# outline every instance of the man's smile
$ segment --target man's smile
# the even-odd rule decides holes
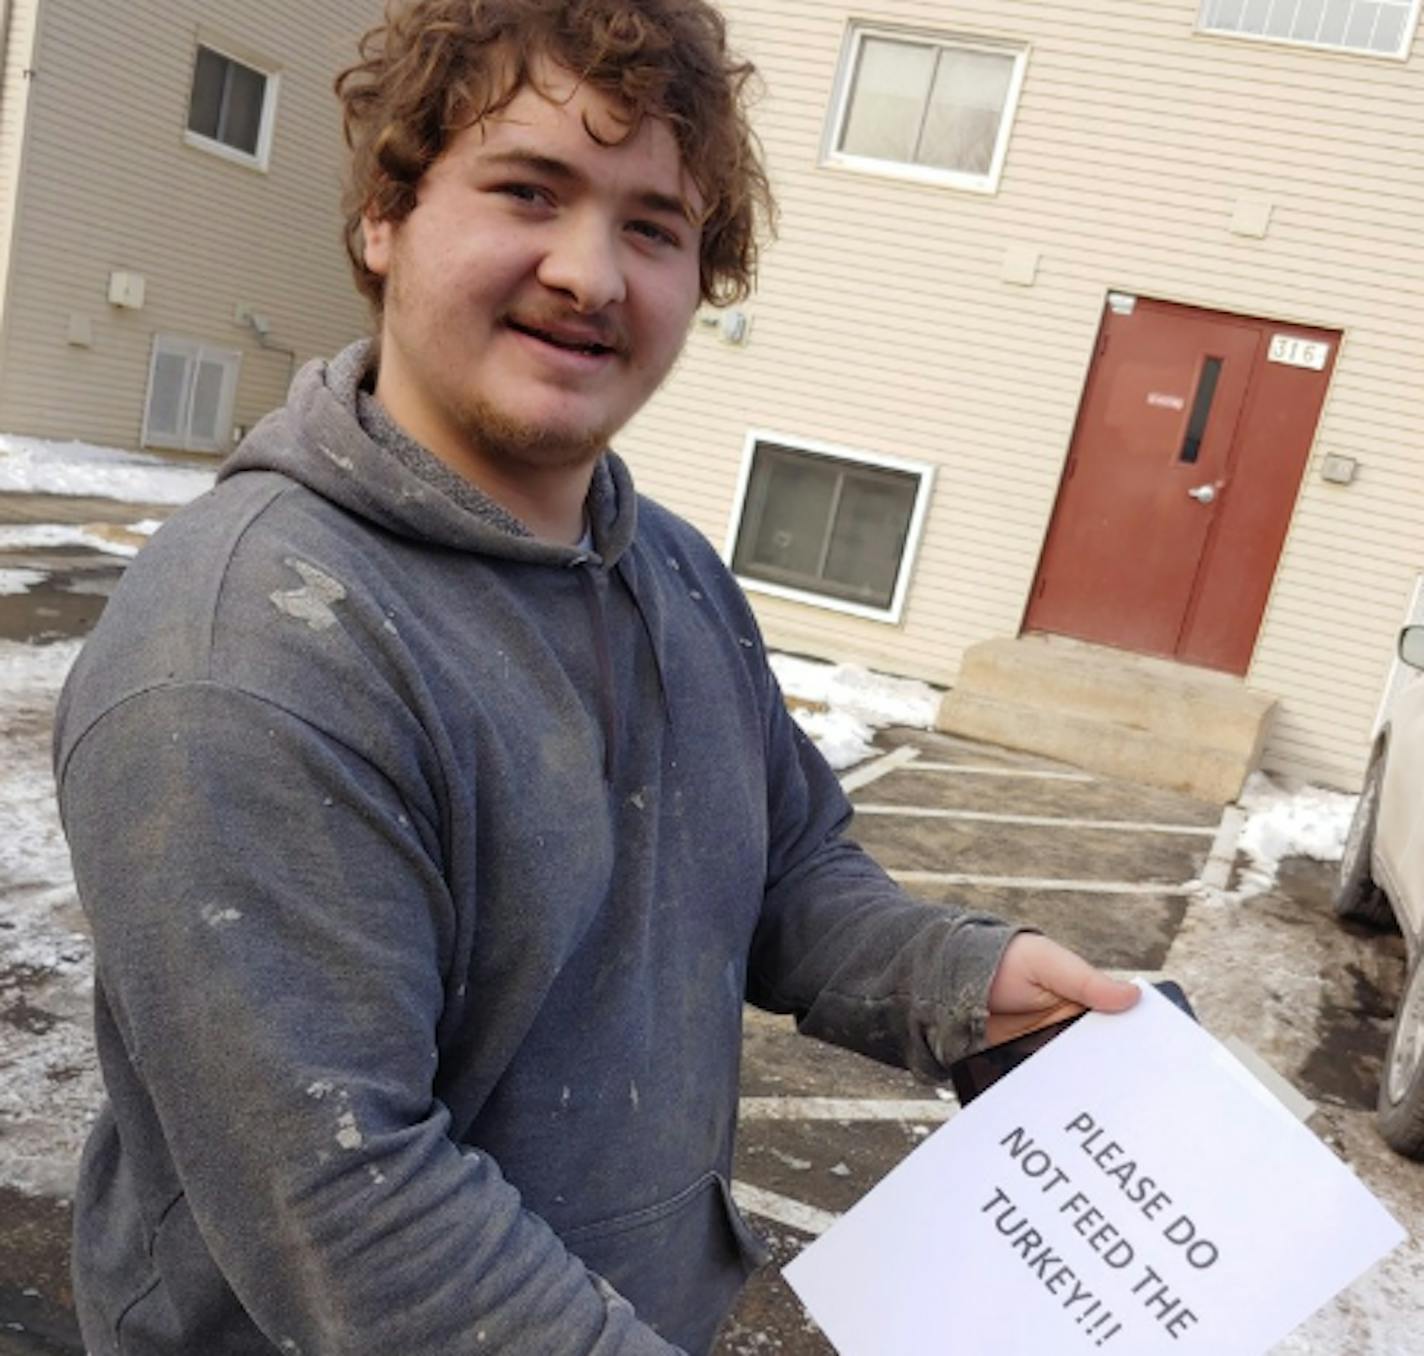
[[[507,317],[505,322],[508,327],[518,333],[565,351],[596,357],[612,356],[624,351],[627,345],[605,327],[586,327],[550,322],[531,322]]]

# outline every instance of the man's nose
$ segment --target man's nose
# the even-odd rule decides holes
[[[626,299],[626,280],[622,264],[619,238],[615,227],[605,221],[581,214],[569,218],[555,235],[539,267],[538,278],[545,286],[563,293],[570,298],[576,311],[585,314],[592,314]]]

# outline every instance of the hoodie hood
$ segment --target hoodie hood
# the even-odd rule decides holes
[[[456,549],[525,562],[565,566],[582,563],[589,555],[578,548],[538,540],[506,510],[458,476],[430,452],[410,442],[408,455],[399,455],[370,436],[358,413],[363,382],[374,366],[374,344],[365,339],[348,347],[333,359],[309,362],[295,377],[286,406],[264,417],[220,468],[219,481],[250,471],[278,472],[347,511],[397,535]],[[609,451],[595,466],[587,503],[595,554],[609,567],[616,563],[630,544],[636,529],[636,497],[627,467]]]

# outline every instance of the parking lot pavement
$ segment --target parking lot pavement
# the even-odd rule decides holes
[[[1242,906],[1218,902],[1185,885],[1200,874],[1216,843],[1222,809],[1178,795],[1094,777],[1044,760],[924,732],[889,731],[878,739],[883,750],[908,760],[854,790],[855,834],[920,899],[983,908],[1042,929],[1109,969],[1174,977],[1185,987],[1209,1031],[1242,1039],[1319,1106],[1311,1127],[1343,1156],[1413,1234],[1424,1233],[1424,1167],[1390,1154],[1372,1129],[1372,1106],[1392,1009],[1403,982],[1401,939],[1340,928],[1329,909],[1330,870],[1316,862],[1288,861],[1279,888]],[[797,1036],[789,1021],[749,1011],[737,1171],[739,1198],[783,1265],[954,1112],[954,1103],[899,1073]],[[1412,1241],[1277,1349],[1280,1356],[1417,1356],[1424,1321],[1424,1250]],[[714,1356],[833,1356],[773,1267],[753,1280],[721,1337]]]
[[[878,737],[884,758],[854,772],[857,835],[914,895],[933,903],[961,903],[1039,927],[1104,966],[1132,973],[1166,972],[1183,983],[1210,1031],[1243,1037],[1322,1107],[1313,1125],[1415,1234],[1424,1233],[1424,1167],[1389,1155],[1373,1131],[1371,1106],[1391,1013],[1403,981],[1401,939],[1345,930],[1329,914],[1327,868],[1289,862],[1278,889],[1241,907],[1212,902],[1187,889],[1217,844],[1220,808],[1168,793],[1098,778],[1044,760],[919,731],[891,730]],[[954,1103],[906,1075],[795,1035],[788,1020],[748,1012],[736,1191],[784,1263],[954,1113]],[[22,1196],[0,1187],[0,1356],[80,1356],[67,1278],[68,1208],[63,1199]],[[1278,1350],[1281,1356],[1417,1356],[1424,1323],[1424,1252],[1413,1242]],[[0,566],[41,569],[45,583],[14,600],[0,596],[0,637],[38,642],[87,632],[123,562],[83,548],[61,546],[0,557]],[[717,1356],[829,1356],[830,1351],[773,1269],[754,1279],[717,1346]],[[0,1018],[12,1038],[56,1006],[56,977],[0,975]],[[36,522],[50,510],[28,505],[9,518],[0,495],[0,522]],[[102,522],[89,506],[71,507],[70,522]],[[128,505],[107,521],[129,523],[146,513]],[[43,745],[44,730],[8,732]]]
[[[68,1272],[68,1208],[65,1202],[28,1196],[0,1187],[0,1356],[73,1356],[83,1352],[71,1312],[72,1300]]]

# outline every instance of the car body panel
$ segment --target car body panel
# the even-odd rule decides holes
[[[1372,855],[1372,875],[1389,897],[1413,955],[1424,932],[1424,757],[1406,756],[1408,751],[1424,749],[1424,673],[1416,671],[1392,703],[1387,730],[1386,760]]]

